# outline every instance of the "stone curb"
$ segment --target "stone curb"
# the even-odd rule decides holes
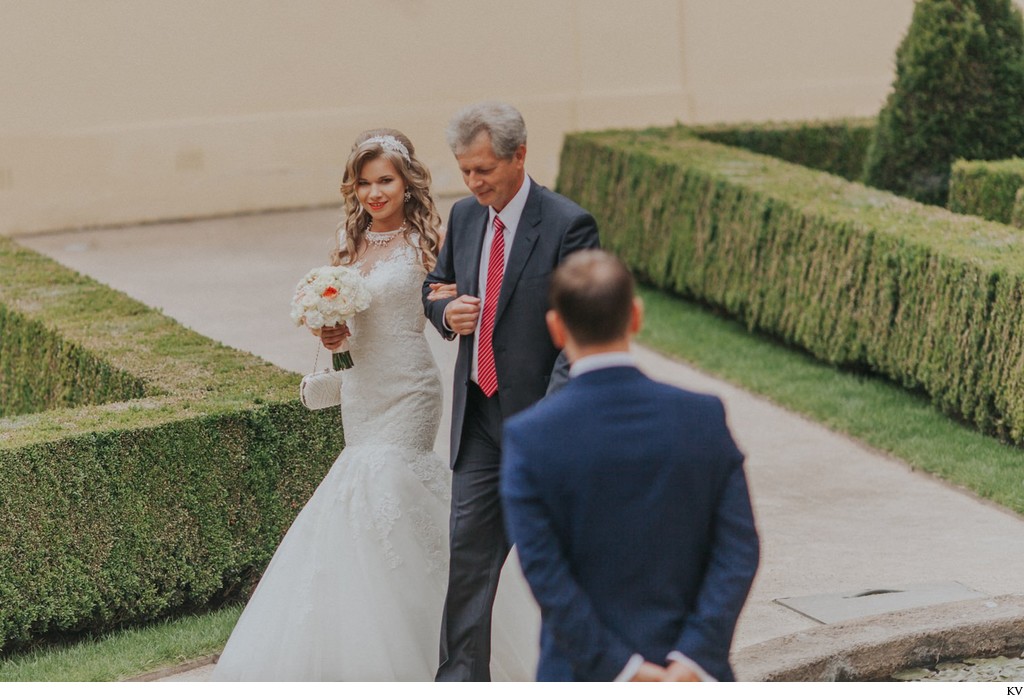
[[[888,680],[893,673],[909,668],[930,666],[942,661],[976,657],[991,657],[1024,651],[1024,595],[1008,595],[930,606],[874,616],[854,621],[825,626],[789,635],[746,647],[734,653],[732,659],[739,681],[857,681]]]

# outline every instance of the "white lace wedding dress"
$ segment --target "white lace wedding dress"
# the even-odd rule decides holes
[[[349,322],[354,367],[345,372],[342,409],[346,447],[287,532],[235,628],[213,673],[213,680],[431,681],[437,668],[440,624],[447,581],[450,469],[432,450],[442,410],[439,373],[423,333],[425,322],[420,296],[424,274],[416,249],[397,241],[383,258],[361,261],[372,298],[370,308]],[[539,617],[521,576],[511,576],[495,606],[492,673],[495,680],[532,680],[537,658]]]

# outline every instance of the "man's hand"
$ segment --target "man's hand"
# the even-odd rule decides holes
[[[314,334],[319,335],[323,346],[329,350],[334,351],[341,347],[343,342],[352,334],[346,324],[342,324],[331,327],[324,327],[320,329],[318,334],[315,330]]]
[[[701,678],[697,674],[690,666],[679,661],[674,661],[667,667],[665,677],[661,680],[673,682],[700,682]]]
[[[637,672],[629,682],[655,682],[668,680],[666,669],[653,663],[644,661]]]
[[[481,299],[467,295],[463,295],[448,304],[445,310],[445,319],[450,329],[458,335],[468,335],[474,332],[480,315]]]

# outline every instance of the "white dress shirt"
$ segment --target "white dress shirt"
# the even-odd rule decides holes
[[[614,367],[637,367],[636,361],[630,352],[607,352],[589,355],[579,359],[572,363],[569,373],[570,378],[589,372]]]
[[[479,297],[481,301],[481,317],[487,290],[487,275],[490,258],[491,248],[494,237],[494,220],[497,215],[505,226],[503,234],[505,254],[504,261],[506,268],[518,226],[522,216],[531,185],[531,179],[527,174],[519,190],[500,212],[495,211],[493,207],[488,207],[488,223],[485,233],[481,255],[479,273]],[[478,359],[479,335],[474,332],[473,350],[470,377],[475,384],[478,378]]]

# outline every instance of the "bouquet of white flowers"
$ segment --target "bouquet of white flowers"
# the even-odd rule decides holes
[[[345,323],[357,313],[368,308],[371,298],[362,276],[354,268],[343,266],[324,266],[312,270],[299,281],[292,301],[291,316],[296,325],[305,325],[313,330]],[[349,351],[345,350],[332,356],[334,370],[346,369],[353,365]]]

